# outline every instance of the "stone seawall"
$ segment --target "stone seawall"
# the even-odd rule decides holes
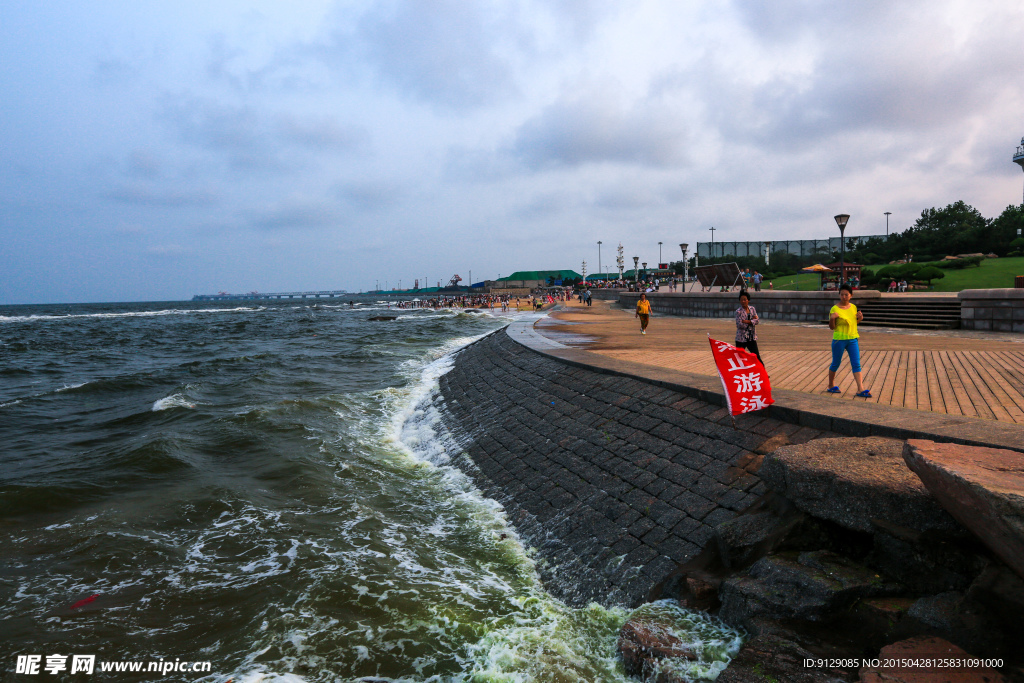
[[[740,430],[733,429],[725,409],[640,380],[569,365],[516,344],[503,329],[459,352],[452,370],[439,380],[445,425],[462,449],[454,460],[486,494],[504,504],[512,524],[543,560],[538,567],[550,591],[568,604],[638,605],[678,565],[694,558],[712,537],[715,526],[729,520],[758,500],[767,489],[755,474],[763,456],[754,453],[770,436],[786,435],[793,444],[832,434],[768,418],[746,417]]]
[[[750,292],[752,301],[761,317],[767,319],[806,322],[819,322],[828,318],[828,312],[838,299],[834,292],[800,292],[768,291]],[[718,318],[731,318],[738,306],[738,292],[692,292],[655,292],[648,295],[653,311],[657,313],[685,317]],[[641,294],[633,292],[621,292],[619,302],[624,308],[633,309]],[[865,300],[880,299],[880,293],[873,290],[859,290],[854,293],[854,302],[858,304]]]

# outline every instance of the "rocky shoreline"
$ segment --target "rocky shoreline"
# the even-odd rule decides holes
[[[444,421],[459,449],[455,462],[488,494],[503,503],[519,533],[539,550],[541,574],[552,593],[570,604],[599,603],[632,607],[666,597],[745,629],[751,636],[718,681],[941,680],[918,670],[869,665],[883,653],[947,653],[1002,661],[1000,671],[983,667],[957,669],[949,680],[1024,680],[1024,630],[1018,627],[1024,612],[1024,554],[1023,455],[1012,451],[869,437],[844,437],[769,418],[748,418],[733,430],[723,408],[649,383],[566,364],[515,343],[512,330],[491,335],[461,352],[440,384]],[[662,661],[684,655],[656,623],[644,618],[627,623],[619,642],[627,672],[647,680],[672,681]]]

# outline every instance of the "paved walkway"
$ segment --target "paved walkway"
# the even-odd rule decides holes
[[[872,402],[935,412],[1024,424],[1024,336],[963,331],[910,331],[865,327],[861,329],[861,350],[865,384],[873,393]],[[707,335],[732,343],[736,329],[732,319],[653,317],[647,335],[641,336],[634,315],[609,302],[595,300],[591,308],[574,303],[537,324],[540,332],[565,344],[626,361],[715,377],[716,373],[707,342]],[[855,386],[846,358],[836,377],[843,394],[836,396],[826,394],[831,332],[826,326],[765,321],[758,326],[759,346],[774,388],[821,394],[822,400],[854,400]]]

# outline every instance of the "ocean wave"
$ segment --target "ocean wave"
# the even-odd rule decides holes
[[[242,307],[219,309],[167,309],[156,311],[135,311],[100,313],[56,315],[4,316],[0,316],[0,323],[14,323],[48,321],[58,321],[87,318],[121,318],[144,317],[155,317],[173,315],[183,315],[213,313],[252,312],[265,311],[268,307]]]
[[[19,398],[15,400],[4,403],[0,403],[0,408],[2,408],[19,404],[22,402]]]
[[[187,408],[191,409],[196,407],[195,404],[187,400],[185,396],[181,394],[174,394],[157,400],[152,407],[152,412],[157,412],[174,408]]]

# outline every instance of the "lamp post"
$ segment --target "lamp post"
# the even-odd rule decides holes
[[[886,235],[888,238],[889,230],[889,217],[892,213],[887,211],[888,212],[883,212],[886,217]]]
[[[645,277],[645,282],[646,280],[648,275],[647,270],[647,262],[642,262],[642,267],[644,271]]]
[[[684,269],[684,293],[686,290],[686,286],[688,282],[688,261],[687,257],[688,243],[680,243],[679,246],[681,250],[683,259]]]
[[[638,255],[633,257],[634,263],[634,276],[635,284],[639,285],[639,276],[638,265],[639,259]]]
[[[659,248],[659,267],[660,269],[660,265],[663,261],[662,260],[662,244],[664,244],[660,241],[658,242]]]
[[[711,245],[710,256],[713,260],[714,256],[714,233],[715,229],[713,226],[710,228],[711,234]]]
[[[841,236],[840,278],[840,285],[845,283],[845,242],[844,235],[847,224],[850,217],[848,214],[838,214],[834,218],[840,230]]]
[[[599,240],[597,243],[599,251],[599,267],[598,272],[600,275],[603,271],[602,272],[601,261],[601,249],[602,241]]]

